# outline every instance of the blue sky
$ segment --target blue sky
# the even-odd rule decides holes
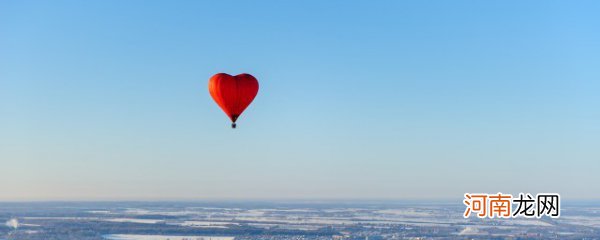
[[[491,2],[467,1],[30,1],[0,1],[0,200],[108,200],[311,198],[460,199],[465,192],[510,193],[558,192],[566,199],[600,198],[600,123],[600,4],[596,1],[535,1]],[[210,98],[207,89],[207,79],[217,72],[254,74],[260,82],[259,95],[238,121],[238,130],[230,129],[228,119]]]

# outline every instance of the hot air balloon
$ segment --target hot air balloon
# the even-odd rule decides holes
[[[236,128],[236,121],[242,113],[254,99],[258,93],[259,85],[257,79],[251,75],[245,73],[234,76],[224,73],[218,73],[211,77],[209,80],[208,86],[209,92],[213,99],[232,121],[232,128]]]

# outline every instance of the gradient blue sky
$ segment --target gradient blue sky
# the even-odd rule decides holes
[[[260,198],[378,198],[408,199],[423,198],[461,198],[465,192],[558,192],[566,199],[600,199],[600,1],[165,1],[0,1],[0,200],[78,200]],[[228,120],[207,93],[207,78],[218,72],[254,74],[261,86],[258,96],[240,119],[236,130],[230,129]]]

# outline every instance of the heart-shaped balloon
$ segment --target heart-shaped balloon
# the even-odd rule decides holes
[[[258,93],[259,85],[257,79],[251,75],[245,73],[234,76],[224,73],[218,73],[211,77],[209,80],[208,86],[209,92],[213,99],[232,121],[232,128],[236,127],[236,121],[242,113],[250,104],[254,99]]]

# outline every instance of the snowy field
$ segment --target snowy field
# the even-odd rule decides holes
[[[144,235],[122,234],[112,234],[104,236],[105,239],[112,240],[234,240],[234,237],[229,237],[207,236],[183,236],[161,235]]]

